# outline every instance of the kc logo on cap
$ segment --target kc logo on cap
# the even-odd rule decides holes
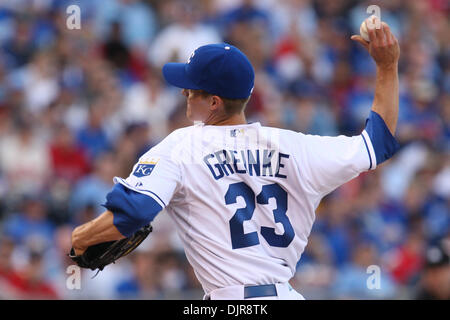
[[[187,61],[187,65],[188,64],[190,63],[192,58],[193,58],[195,54],[195,49],[190,56]]]

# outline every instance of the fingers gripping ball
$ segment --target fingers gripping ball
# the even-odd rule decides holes
[[[369,29],[381,28],[381,22],[378,16],[374,15],[371,16],[365,20],[363,22],[360,27],[360,34],[363,39],[368,42],[370,42],[370,40],[368,32]]]
[[[107,265],[113,263],[118,259],[128,254],[138,247],[146,238],[152,230],[151,225],[146,225],[131,236],[120,240],[101,243],[90,246],[82,255],[76,256],[73,247],[68,256],[80,267],[94,270],[98,269],[100,272]]]

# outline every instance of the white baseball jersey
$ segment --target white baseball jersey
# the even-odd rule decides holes
[[[196,125],[176,130],[142,156],[127,179],[115,178],[115,182],[151,197],[161,205],[173,219],[184,246],[186,255],[206,293],[218,288],[246,284],[286,283],[294,275],[297,263],[303,252],[315,218],[315,211],[321,199],[334,189],[365,171],[376,168],[376,159],[371,141],[365,130],[361,135],[352,137],[328,137],[314,136],[276,128],[264,127],[257,123],[244,125],[222,126]]]

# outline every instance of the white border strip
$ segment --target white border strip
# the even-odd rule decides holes
[[[376,169],[377,165],[376,157],[374,149],[370,138],[366,130],[363,130],[362,134],[364,137],[369,151],[370,157],[372,161],[372,167],[369,169],[372,170]]]

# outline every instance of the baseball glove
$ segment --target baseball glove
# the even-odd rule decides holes
[[[145,226],[129,237],[120,240],[105,242],[90,246],[86,250],[82,255],[76,256],[73,247],[68,255],[79,267],[102,271],[107,264],[115,263],[116,260],[127,255],[139,246],[146,238],[152,230],[152,226],[150,224]]]

